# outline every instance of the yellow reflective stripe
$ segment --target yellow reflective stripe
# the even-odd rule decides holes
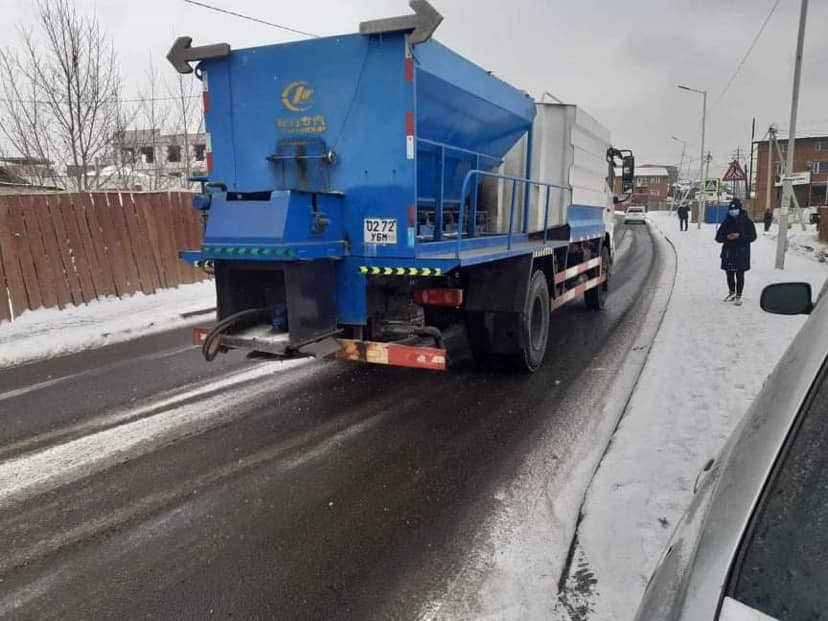
[[[358,266],[359,273],[365,275],[383,275],[388,276],[392,275],[401,276],[441,276],[444,271],[440,268],[392,267],[384,266],[380,267],[374,266]]]

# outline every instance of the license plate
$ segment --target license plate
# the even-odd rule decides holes
[[[397,244],[397,220],[392,218],[364,218],[364,244],[387,245],[393,245]]]

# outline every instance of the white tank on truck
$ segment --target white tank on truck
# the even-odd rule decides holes
[[[606,206],[605,221],[611,239],[614,225],[612,179],[608,179],[607,153],[611,146],[610,131],[580,107],[570,104],[537,102],[532,134],[532,157],[530,178],[548,181],[569,189],[551,192],[546,216],[546,193],[538,186],[532,186],[530,191],[529,232],[543,231],[546,218],[548,228],[566,225],[570,206]],[[488,192],[497,191],[497,208],[494,225],[499,231],[508,228],[509,209],[511,198],[511,185],[501,180],[489,183]],[[526,169],[526,155],[529,139],[525,135],[505,156],[502,168],[503,175],[521,176]],[[520,208],[515,211],[519,219],[517,226],[522,228],[523,196],[518,196]]]

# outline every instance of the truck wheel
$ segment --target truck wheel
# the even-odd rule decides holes
[[[518,369],[524,372],[531,373],[537,370],[542,364],[546,352],[550,325],[550,298],[545,275],[542,271],[538,270],[533,273],[528,289],[525,307],[520,319],[520,351],[516,358],[515,362]]]
[[[540,271],[535,271],[529,284],[523,311],[519,313],[505,312],[467,312],[465,320],[470,348],[478,367],[489,370],[523,371],[529,373],[533,372],[541,366],[546,352],[550,321],[550,299],[545,275]]]
[[[609,249],[603,245],[601,253],[601,267],[602,271],[606,276],[605,282],[601,285],[588,290],[584,294],[586,306],[591,310],[600,310],[604,307],[609,288],[609,284],[611,272]],[[593,272],[591,270],[590,278],[597,276],[597,271]]]

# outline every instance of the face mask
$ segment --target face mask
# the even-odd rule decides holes
[[[736,217],[739,215],[740,211],[739,209],[730,209],[728,212],[731,217]]]

